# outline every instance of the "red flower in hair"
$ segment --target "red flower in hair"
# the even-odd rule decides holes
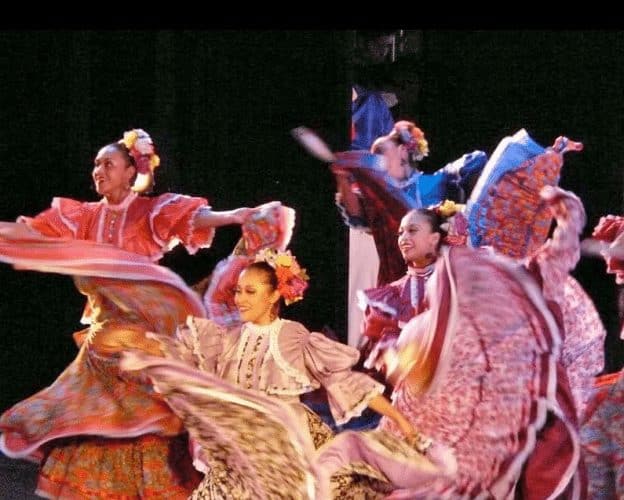
[[[304,293],[308,286],[307,282],[309,279],[305,269],[300,267],[294,256],[288,251],[282,252],[273,248],[267,248],[259,252],[256,258],[256,262],[262,261],[265,262],[275,269],[278,282],[277,288],[287,305],[302,299]]]
[[[429,154],[428,142],[425,138],[424,132],[413,123],[408,121],[403,120],[395,123],[394,128],[394,133],[398,134],[401,138],[401,142],[406,146],[407,150],[414,154],[417,161],[419,161]]]

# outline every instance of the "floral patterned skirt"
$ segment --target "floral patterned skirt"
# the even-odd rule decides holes
[[[193,467],[188,448],[188,440],[185,434],[172,438],[149,434],[135,438],[123,439],[111,439],[96,437],[69,438],[54,442],[43,463],[38,479],[37,494],[46,498],[79,499],[108,499],[127,500],[148,498],[159,499],[186,499],[199,482],[202,476]]]

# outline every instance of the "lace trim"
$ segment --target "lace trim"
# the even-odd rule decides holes
[[[76,237],[77,231],[77,225],[70,220],[65,217],[60,208],[61,204],[60,202],[60,198],[54,198],[52,202],[52,207],[56,209],[61,220],[71,231],[74,237]],[[18,220],[19,223],[19,217]]]
[[[301,372],[288,363],[283,357],[279,349],[278,338],[284,322],[282,319],[279,318],[269,325],[269,350],[279,368],[298,383],[305,387],[310,389],[319,387],[315,386],[312,381],[308,378],[307,374]]]
[[[215,227],[211,228],[211,232],[205,243],[199,244],[194,244],[192,241],[192,236],[197,230],[195,226],[195,223],[197,215],[202,209],[206,209],[210,210],[212,208],[208,205],[204,206],[200,206],[193,212],[191,217],[189,226],[187,229],[187,240],[189,244],[184,246],[190,255],[194,255],[198,250],[211,247],[214,238],[215,232]],[[179,239],[175,238],[176,242],[176,245],[180,243]]]
[[[425,268],[408,267],[407,274],[411,276],[422,277],[427,277],[431,275],[435,268],[435,260],[434,262],[424,267]]]
[[[102,198],[101,202],[108,207],[114,209],[121,209],[126,210],[134,199],[135,199],[139,196],[136,193],[131,191],[121,202],[117,204],[110,204],[106,198]]]
[[[341,418],[334,416],[335,424],[340,425],[345,424],[353,418],[361,415],[364,410],[368,407],[371,400],[384,393],[385,387],[377,382],[373,389],[365,394],[352,408],[344,412]]]
[[[206,359],[202,352],[201,347],[199,341],[199,331],[195,322],[194,317],[188,315],[186,323],[190,330],[191,334],[192,350],[193,354],[198,360],[199,364],[199,368],[206,372],[212,372],[212,370],[209,370],[206,365]]]

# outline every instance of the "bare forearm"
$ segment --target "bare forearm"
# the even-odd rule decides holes
[[[388,417],[394,420],[398,414],[398,411],[393,407],[388,399],[382,395],[378,395],[369,402],[369,407],[373,410],[380,414]]]
[[[194,224],[196,228],[216,227],[234,224],[241,224],[246,216],[245,211],[251,209],[245,209],[241,208],[227,211],[214,211],[209,208],[205,207],[197,212],[194,219]]]
[[[395,422],[395,423],[402,431],[408,437],[415,433],[415,429],[413,427],[401,412],[396,409],[387,398],[382,395],[378,395],[369,402],[369,408],[370,408],[380,414],[389,418]]]

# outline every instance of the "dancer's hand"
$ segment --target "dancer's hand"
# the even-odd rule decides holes
[[[259,210],[258,208],[241,207],[237,209],[232,210],[233,223],[243,225],[251,216]]]
[[[395,422],[408,441],[410,441],[418,437],[419,434],[414,426],[400,413]]]

